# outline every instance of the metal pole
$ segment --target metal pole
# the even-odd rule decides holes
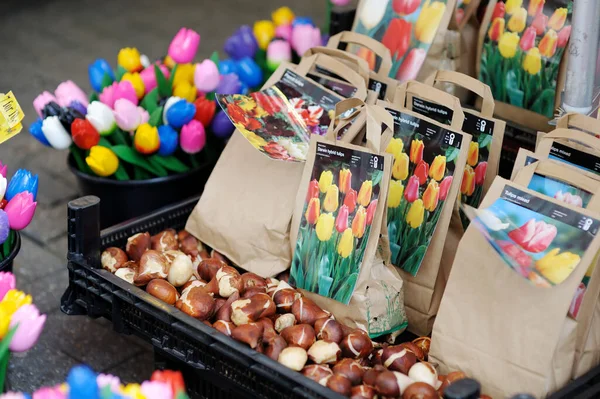
[[[595,76],[596,63],[598,52],[600,16],[599,0],[575,0],[573,6],[572,31],[568,51],[568,60],[566,81],[562,107],[567,112],[576,112],[588,115],[592,108],[593,92]]]

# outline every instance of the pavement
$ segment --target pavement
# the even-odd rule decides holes
[[[59,309],[60,298],[69,283],[66,265],[67,239],[67,202],[80,196],[76,182],[66,165],[67,152],[54,150],[41,145],[26,131],[27,125],[36,119],[31,102],[43,90],[53,90],[62,81],[71,79],[85,90],[90,90],[87,75],[87,65],[97,58],[106,58],[114,65],[120,47],[135,46],[153,59],[165,54],[171,39],[181,26],[196,29],[202,36],[198,60],[206,58],[215,50],[221,50],[225,39],[241,25],[270,17],[270,13],[279,6],[288,5],[299,15],[309,15],[322,26],[325,7],[325,0],[286,1],[282,0],[174,0],[168,3],[160,0],[3,0],[0,16],[0,36],[3,40],[1,45],[0,92],[13,91],[26,115],[24,132],[0,145],[0,161],[9,166],[9,176],[18,168],[26,168],[39,175],[38,207],[34,220],[22,234],[22,246],[14,267],[18,288],[33,295],[34,303],[49,317],[38,344],[26,354],[11,357],[8,379],[11,389],[31,392],[37,388],[63,382],[70,368],[77,364],[86,363],[96,371],[117,374],[124,382],[140,382],[149,377],[153,369],[153,354],[151,346],[136,338],[115,333],[109,320],[101,319],[94,320],[83,316],[65,316]]]

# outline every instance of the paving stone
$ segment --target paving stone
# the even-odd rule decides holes
[[[35,216],[29,226],[24,230],[24,234],[39,242],[47,243],[60,236],[66,234],[67,230],[67,202],[48,207],[42,205],[37,207]]]
[[[29,282],[39,279],[66,268],[66,257],[60,258],[52,253],[45,247],[44,248],[22,234],[21,239],[21,249],[14,262],[14,270],[18,281]]]
[[[141,382],[149,379],[154,369],[154,356],[152,351],[144,351],[121,364],[102,371],[104,372],[119,376],[123,383]]]
[[[44,247],[50,252],[59,258],[63,264],[66,264],[67,250],[68,246],[67,239],[67,234],[58,237],[49,241]]]
[[[59,309],[60,303],[60,298],[68,286],[68,272],[65,263],[65,266],[41,278],[37,278],[30,281],[23,281],[17,280],[17,288],[31,294],[36,305],[42,313],[50,313]]]

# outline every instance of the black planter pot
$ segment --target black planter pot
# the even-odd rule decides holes
[[[105,228],[148,213],[162,207],[201,193],[208,178],[214,166],[214,162],[206,162],[198,168],[182,174],[143,180],[119,181],[86,174],[76,168],[73,158],[70,154],[68,160],[68,165],[71,171],[76,177],[82,195],[93,195],[101,198],[100,217],[101,228]]]
[[[0,262],[0,272],[12,272],[13,268],[13,262],[15,258],[19,252],[21,245],[21,241],[19,232],[14,231],[15,235],[14,245],[12,249],[7,258]]]

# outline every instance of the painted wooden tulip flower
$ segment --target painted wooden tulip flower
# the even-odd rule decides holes
[[[214,117],[211,123],[211,128],[214,135],[222,139],[226,139],[230,137],[234,131],[235,127],[231,122],[226,113],[220,110]]]
[[[198,90],[202,92],[207,93],[211,92],[215,90],[219,84],[220,80],[220,76],[218,67],[213,61],[209,59],[205,59],[202,63],[197,64],[194,71],[194,84]]]
[[[60,106],[65,107],[69,106],[73,101],[77,101],[82,104],[86,106],[88,105],[88,99],[86,94],[71,80],[68,80],[58,85],[55,91],[55,95],[58,103]]]
[[[127,81],[131,83],[138,98],[141,99],[144,95],[146,91],[145,88],[144,83],[139,73],[135,72],[133,73],[127,72],[122,76],[121,81]]]
[[[258,65],[253,59],[248,57],[244,57],[237,62],[237,71],[238,76],[243,83],[250,87],[257,87],[262,83],[263,79],[263,74],[261,69]]]
[[[197,52],[200,42],[200,35],[192,29],[185,28],[181,28],[171,42],[168,51],[168,55],[177,63],[188,63],[192,62]]]
[[[114,107],[113,115],[116,123],[119,128],[124,131],[129,132],[135,131],[139,125],[143,123],[142,120],[142,116],[141,108],[126,99],[120,99],[115,102]]]
[[[17,194],[10,200],[8,202],[4,208],[4,210],[8,216],[10,228],[13,230],[21,230],[28,226],[32,219],[36,209],[37,204],[34,200],[34,197],[32,193],[25,191]]]
[[[42,117],[42,111],[47,104],[51,102],[53,102],[57,103],[58,101],[55,96],[51,93],[47,91],[44,91],[35,98],[33,102],[33,106],[38,116]]]
[[[293,21],[295,17],[295,15],[289,7],[283,6],[273,11],[271,15],[272,19],[276,26],[286,25],[290,25]],[[347,2],[350,0],[342,0]],[[341,0],[336,0],[339,1]]]
[[[123,98],[128,100],[137,106],[138,102],[138,98],[135,90],[131,82],[127,81],[123,81],[119,82],[114,82],[112,85],[105,87],[103,91],[99,95],[99,100],[103,103],[112,108],[114,107],[114,103],[119,99]]]
[[[219,70],[219,73],[222,75],[231,74],[229,73],[237,74],[237,63],[235,60],[231,59],[225,59],[220,61],[218,66]]]
[[[254,35],[258,44],[260,49],[266,50],[270,41],[274,38],[275,34],[275,25],[272,21],[268,20],[261,20],[255,22],[253,29]]]
[[[116,123],[114,115],[112,109],[105,104],[98,101],[94,101],[88,106],[87,111],[86,118],[94,127],[100,135],[105,136],[112,134],[116,128]]]
[[[69,398],[91,398],[95,399],[99,398],[99,391],[96,379],[98,379],[94,371],[90,367],[82,365],[74,367],[70,370],[65,383],[69,386]],[[55,399],[51,395],[48,399]]]
[[[21,307],[11,316],[10,328],[17,327],[9,346],[10,350],[14,352],[25,352],[34,346],[38,339],[43,329],[46,319],[46,315],[41,314],[35,305],[29,304]]]
[[[218,85],[215,90],[215,93],[222,94],[236,94],[241,92],[242,85],[237,74],[232,73],[222,75]]]
[[[10,230],[10,224],[8,216],[4,210],[0,208],[0,245],[4,243],[8,238]],[[2,273],[5,273],[0,271],[0,300],[1,300],[6,291],[3,291],[4,286],[2,282]]]
[[[110,374],[106,374],[100,373],[96,378],[96,382],[100,390],[102,390],[106,387],[109,387],[110,391],[115,394],[118,394],[120,390],[121,381],[119,377]]]
[[[137,72],[142,71],[143,67],[141,63],[141,56],[139,52],[136,48],[122,48],[118,54],[118,65],[119,65],[129,72]]]
[[[174,86],[173,91],[173,95],[179,97],[188,101],[188,102],[192,102],[196,99],[197,95],[197,89],[190,82],[184,81]]]
[[[90,122],[86,119],[81,119],[77,118],[73,123],[71,127],[72,137],[75,144],[81,149],[88,150],[92,147],[98,144],[100,137],[98,132]]]
[[[103,87],[103,83],[112,83],[115,79],[115,77],[111,67],[107,60],[103,59],[97,59],[88,66],[88,75],[91,87],[97,92],[100,92]]]
[[[154,65],[150,65],[150,66],[141,71],[139,75],[144,85],[145,93],[147,93],[157,87],[157,83]],[[162,64],[157,65],[167,80],[170,78],[170,72],[168,68]]]
[[[540,220],[531,219],[520,227],[509,232],[508,236],[522,248],[530,252],[537,253],[545,251],[557,235],[557,228],[553,225]]]
[[[47,142],[55,149],[67,149],[71,145],[72,141],[70,134],[66,130],[63,125],[62,125],[58,116],[48,116],[43,120],[41,129]]]
[[[194,105],[196,109],[196,112],[194,116],[194,119],[199,121],[203,124],[205,128],[209,126],[214,117],[216,110],[216,103],[214,100],[210,100],[205,97],[200,97],[194,101]]]
[[[251,27],[247,25],[243,25],[231,36],[225,41],[224,50],[228,56],[235,60],[247,57],[254,58],[255,54],[258,49],[258,44],[254,35]]]
[[[179,136],[176,130],[174,130],[171,126],[167,125],[162,125],[158,127],[158,130],[160,145],[158,152],[160,156],[167,156],[172,155],[176,151],[178,146]]]
[[[191,120],[190,122],[183,126],[181,130],[180,145],[183,151],[190,154],[195,154],[201,151],[204,147],[206,143],[206,135],[204,127],[201,122],[195,120]]]
[[[170,385],[164,382],[156,381],[146,381],[141,384],[140,390],[146,399],[173,399],[174,397],[172,393]]]
[[[119,165],[119,160],[113,151],[108,148],[100,146],[95,146],[90,149],[89,155],[86,158],[86,163],[96,175],[106,177],[115,173]]]
[[[426,51],[421,48],[413,48],[408,54],[405,58],[397,73],[396,78],[402,82],[415,79],[426,57]]]
[[[160,145],[160,141],[158,132],[157,128],[146,123],[139,126],[136,131],[134,137],[134,146],[138,152],[143,154],[148,155],[152,154],[158,151]]]
[[[285,40],[274,40],[268,46],[266,55],[267,59],[267,66],[269,70],[274,71],[281,63],[285,61],[287,62],[291,61],[292,54],[291,53],[291,47],[289,42]]]
[[[302,56],[309,49],[316,46],[320,46],[322,42],[321,37],[320,29],[314,26],[306,24],[301,24],[293,27],[292,31],[292,35],[290,41],[292,47],[298,55]]]
[[[287,24],[285,25],[281,25],[276,27],[275,36],[277,38],[283,39],[289,43],[292,33],[292,29],[293,29],[291,24]]]
[[[18,193],[27,191],[31,193],[35,200],[37,196],[38,186],[38,175],[33,175],[30,171],[23,169],[18,169],[15,173],[11,179],[6,189],[5,198],[9,201],[17,195]]]
[[[16,279],[13,273],[9,272],[0,272],[0,301],[4,298],[7,292],[16,288]]]
[[[157,370],[153,372],[150,380],[155,381],[167,383],[170,386],[172,394],[175,396],[180,392],[185,392],[185,383],[182,375],[180,371],[164,370]]]
[[[164,117],[166,123],[173,127],[177,129],[182,127],[186,124],[193,120],[196,110],[195,106],[191,103],[182,99],[170,105],[167,109],[165,106]]]

